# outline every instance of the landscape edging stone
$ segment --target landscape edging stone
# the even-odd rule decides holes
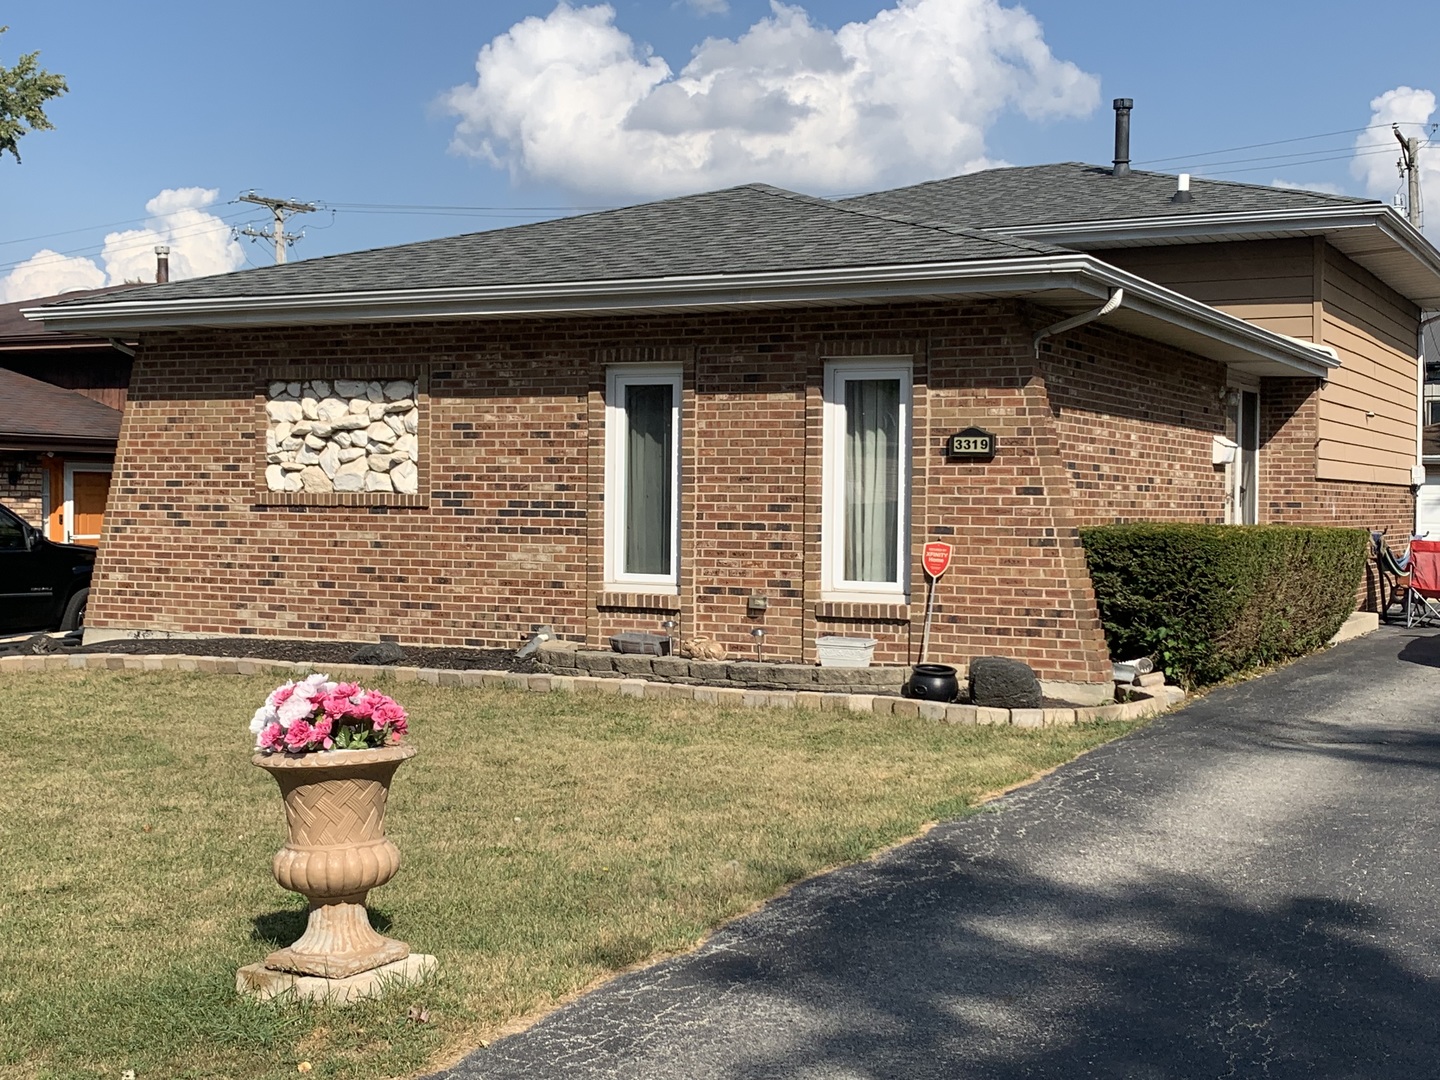
[[[439,686],[500,687],[530,692],[622,695],[637,698],[681,700],[725,706],[783,708],[802,707],[885,716],[921,717],[941,723],[1049,727],[1099,720],[1137,720],[1160,714],[1185,697],[1176,687],[1156,688],[1160,693],[1131,692],[1131,700],[1106,706],[1017,710],[915,701],[890,695],[776,688],[759,689],[650,680],[615,675],[522,674],[510,672],[345,664],[328,666],[351,681],[389,677],[399,682],[421,682]],[[314,663],[244,658],[94,653],[64,654],[0,656],[0,674],[72,669],[155,671],[192,671],[210,674],[273,674],[303,677],[314,672]]]

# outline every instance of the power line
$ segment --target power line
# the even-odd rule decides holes
[[[63,236],[95,231],[101,229],[146,222],[154,219],[155,215],[122,220],[44,234],[7,240],[0,240],[0,246],[4,246],[37,241]]]
[[[55,253],[57,257],[98,256],[107,251],[125,253],[154,245],[156,238],[154,234],[111,246],[103,242],[69,249]],[[166,231],[160,235],[168,242],[188,236],[197,236],[216,229],[223,225],[228,230],[232,223],[225,218],[237,218],[249,212],[244,210],[235,210],[223,215],[210,215],[210,220]],[[13,269],[30,261],[32,257],[8,262],[0,262],[0,271]]]
[[[485,212],[493,211],[574,212],[588,212],[614,209],[614,205],[578,206],[476,206],[454,205],[406,204],[353,203],[325,201],[322,206],[326,208],[354,210],[362,209],[387,210],[444,211]]]
[[[1391,125],[1379,124],[1360,128],[1342,130],[1312,135],[1275,140],[1226,148],[1205,152],[1170,156],[1135,162],[1139,165],[1153,164],[1171,161],[1183,161],[1187,162],[1216,155],[1305,141],[1309,141],[1372,130],[1383,130]]]
[[[1382,154],[1394,153],[1387,146],[1365,151],[1353,150],[1329,155],[1298,160],[1289,162],[1291,166],[1305,165],[1340,160],[1350,160]],[[1276,166],[1272,164],[1249,166],[1244,168],[1201,172],[1197,170],[1196,175],[1205,176],[1219,176],[1250,172],[1272,171]]]

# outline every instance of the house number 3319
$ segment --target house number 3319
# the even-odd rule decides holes
[[[978,460],[988,460],[994,457],[996,452],[996,438],[994,434],[978,428],[969,428],[946,438],[946,457],[953,459]]]

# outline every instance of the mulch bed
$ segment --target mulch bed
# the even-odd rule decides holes
[[[327,664],[351,663],[357,651],[373,643],[287,640],[252,637],[215,637],[193,639],[165,638],[113,640],[93,645],[56,649],[63,652],[233,657]],[[476,669],[522,673],[537,673],[541,670],[532,658],[517,659],[513,652],[494,649],[402,647],[405,656],[391,665],[457,670]]]

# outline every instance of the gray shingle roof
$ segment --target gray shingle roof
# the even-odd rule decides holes
[[[1064,253],[1052,245],[942,225],[915,224],[860,205],[846,205],[761,185],[745,186],[551,221],[140,288],[118,295],[86,298],[86,304],[218,298],[599,281],[977,260]]]
[[[91,290],[76,290],[61,294],[8,303],[0,306],[0,345],[33,344],[38,348],[44,348],[51,345],[96,340],[80,334],[63,334],[47,330],[40,324],[27,319],[21,314],[22,310],[64,301],[89,301],[108,293],[136,288],[130,283]]]
[[[61,388],[0,367],[0,398],[8,406],[0,420],[0,436],[44,438],[86,439],[111,443],[118,440],[122,411],[99,403],[75,391]]]
[[[1114,177],[1109,168],[1071,162],[989,170],[843,200],[841,205],[870,209],[915,219],[985,229],[1004,229],[1036,224],[1300,209],[1321,210],[1352,205],[1381,205],[1374,200],[1192,177],[1190,203],[1171,203],[1178,182],[1173,174],[1135,171],[1126,177]]]

